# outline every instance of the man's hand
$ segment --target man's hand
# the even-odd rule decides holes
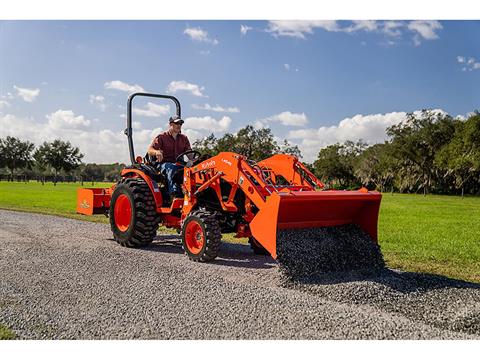
[[[155,150],[154,156],[156,156],[158,162],[161,162],[163,159],[163,152],[160,150]]]
[[[158,150],[151,148],[148,152],[151,157],[156,158],[158,162],[161,162],[163,159],[163,152],[160,150]]]

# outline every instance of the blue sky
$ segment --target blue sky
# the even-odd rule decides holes
[[[127,142],[124,135],[126,99],[131,91],[143,91],[176,95],[182,104],[182,115],[185,120],[184,131],[192,141],[213,132],[218,137],[227,132],[235,132],[249,124],[259,127],[270,127],[276,137],[298,144],[307,162],[313,161],[322,146],[361,138],[372,144],[386,139],[385,128],[403,120],[406,113],[428,108],[438,109],[454,116],[464,116],[478,108],[480,69],[480,21],[205,21],[165,20],[161,21],[0,21],[0,137],[11,135],[32,141],[36,144],[61,138],[79,146],[87,162],[128,162]],[[135,141],[137,154],[142,154],[155,134],[165,129],[168,117],[175,109],[167,102],[135,100]]]

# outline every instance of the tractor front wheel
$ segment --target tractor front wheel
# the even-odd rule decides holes
[[[182,245],[185,252],[189,258],[194,261],[207,262],[214,260],[218,254],[222,236],[220,227],[215,215],[208,211],[204,210],[198,210],[189,215],[185,220],[182,227]]]
[[[124,178],[117,184],[111,198],[110,205],[110,223],[114,238],[120,245],[128,247],[139,247],[147,245],[152,242],[157,232],[159,224],[159,218],[156,212],[154,199],[150,189],[143,179],[133,178]]]

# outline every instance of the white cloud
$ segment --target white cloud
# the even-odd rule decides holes
[[[215,106],[211,106],[211,105],[207,103],[203,105],[193,104],[192,103],[192,108],[199,110],[207,110],[217,112],[235,113],[239,113],[241,111],[236,107],[231,107],[225,108],[221,106],[217,105]]]
[[[336,21],[332,20],[301,21],[293,20],[280,20],[278,21],[270,21],[266,30],[266,31],[270,33],[276,37],[280,36],[293,37],[304,39],[306,34],[313,34],[315,28],[320,28],[329,31],[341,31]]]
[[[37,88],[35,89],[21,88],[14,85],[14,89],[17,90],[17,96],[21,97],[25,102],[32,102],[38,97],[40,93],[40,89]]]
[[[57,111],[46,116],[48,121],[48,125],[53,129],[75,129],[86,128],[90,126],[91,122],[90,120],[85,119],[83,115],[75,116],[74,112],[70,110],[57,110]]]
[[[181,80],[182,81],[173,81],[168,85],[167,90],[168,93],[176,93],[179,91],[187,91],[191,93],[192,95],[200,97],[208,97],[201,92],[205,90],[205,89],[202,85],[202,87],[198,85],[189,83],[185,81]]]
[[[208,36],[208,32],[200,28],[201,27],[193,28],[188,27],[184,30],[184,34],[188,35],[191,39],[195,41],[202,42],[210,43],[214,45],[216,45],[219,43],[217,39],[213,39]]]
[[[298,145],[306,162],[313,162],[317,157],[319,150],[324,147],[337,143],[343,143],[348,140],[354,141],[363,140],[369,144],[382,143],[388,139],[386,132],[387,127],[399,124],[407,118],[407,112],[392,112],[384,114],[376,114],[364,115],[358,114],[350,118],[346,118],[340,121],[337,125],[327,126],[323,126],[315,129],[313,128],[290,131],[287,136],[288,140],[294,139],[299,141],[293,143]],[[440,109],[434,109],[433,112],[446,115],[447,113]],[[417,111],[413,114],[420,115],[421,111]]]
[[[5,108],[10,106],[10,103],[4,100],[0,100],[0,109]]]
[[[32,118],[22,118],[9,114],[0,117],[0,139],[9,136],[13,136],[33,142],[37,146],[41,145],[44,141],[50,142],[56,139],[60,138],[64,141],[69,141],[73,146],[77,146],[85,156],[83,162],[110,163],[119,162],[130,163],[127,139],[122,130],[117,131],[113,131],[109,129],[95,130],[87,126],[77,126],[89,121],[82,116],[76,116],[70,111],[64,111],[60,110],[47,116],[48,120],[46,123],[37,121]],[[134,145],[136,155],[144,155],[148,146],[156,135],[163,131],[162,128],[146,129],[141,129],[136,123],[134,128],[139,130],[133,132]]]
[[[382,32],[389,36],[393,37],[397,37],[401,36],[402,32],[400,29],[404,27],[404,23],[397,21],[386,21],[383,23],[383,27]]]
[[[310,35],[314,33],[316,29],[322,29],[329,32],[342,32],[346,33],[369,32],[373,32],[383,34],[389,37],[393,37],[398,38],[405,32],[409,31],[415,33],[413,38],[415,45],[419,45],[422,39],[427,40],[433,40],[439,37],[437,32],[443,28],[440,22],[431,20],[421,21],[412,21],[408,22],[402,21],[380,21],[368,20],[352,21],[347,25],[341,25],[341,23],[333,20],[329,21],[312,21],[283,20],[279,21],[270,21],[266,30],[273,36],[278,37],[282,36],[306,39],[306,35]]]
[[[132,109],[133,113],[140,116],[153,117],[157,117],[168,114],[170,111],[170,106],[168,105],[160,105],[149,102],[148,102],[145,107],[144,109],[136,108],[135,107]]]
[[[293,71],[297,72],[300,70],[297,68],[292,69],[291,65],[286,63],[284,64],[283,65],[284,69],[287,71],[293,70]]]
[[[380,24],[376,21],[370,20],[360,20],[358,21],[352,21],[352,25],[344,29],[345,32],[349,32],[364,31],[369,32],[378,30]]]
[[[14,99],[14,95],[12,93],[8,92],[7,91],[6,95],[1,95],[0,98],[3,99],[11,100]]]
[[[105,101],[105,97],[101,95],[90,95],[89,100],[90,103],[96,106],[102,110],[103,111],[105,111],[106,107]]]
[[[424,39],[429,40],[437,39],[439,37],[436,31],[443,28],[440,22],[431,20],[425,21],[411,21],[408,25],[408,29],[417,33]]]
[[[315,160],[321,148],[337,143],[342,143],[348,140],[356,141],[362,139],[368,143],[372,143],[382,142],[387,139],[385,131],[387,127],[397,124],[406,119],[406,112],[393,112],[388,114],[356,115],[351,118],[342,119],[337,125],[327,126],[323,126],[316,129],[306,129],[291,131],[288,134],[287,138],[300,140],[299,146],[306,162],[311,162]]]
[[[111,89],[123,91],[131,93],[140,92],[145,92],[144,88],[139,85],[135,84],[136,85],[131,85],[118,80],[114,80],[114,81],[105,82],[104,86],[106,90],[107,89]]]
[[[463,56],[457,56],[457,61],[459,64],[463,64],[462,71],[471,71],[480,69],[480,62],[477,62],[475,58],[471,57],[468,58],[468,60]]]
[[[241,25],[240,27],[240,31],[242,35],[246,35],[248,31],[252,30],[252,27],[247,26],[245,25]]]
[[[308,123],[308,119],[305,113],[293,113],[289,111],[284,111],[284,112],[262,119],[256,121],[254,125],[257,128],[266,127],[268,123],[274,122],[278,122],[285,126],[303,126]]]
[[[221,119],[217,120],[209,116],[203,117],[189,117],[185,119],[185,123],[183,127],[188,129],[199,130],[208,130],[209,133],[214,132],[224,132],[228,130],[232,121],[230,117],[224,115]]]

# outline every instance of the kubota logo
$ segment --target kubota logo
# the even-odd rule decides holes
[[[223,162],[229,165],[230,166],[232,166],[232,164],[229,160],[225,159],[222,159],[222,163]]]
[[[202,165],[202,169],[203,169],[215,166],[216,164],[215,160],[212,160],[207,162],[203,164]]]
[[[80,205],[80,207],[88,209],[86,208],[90,208],[90,206],[85,198]]]

